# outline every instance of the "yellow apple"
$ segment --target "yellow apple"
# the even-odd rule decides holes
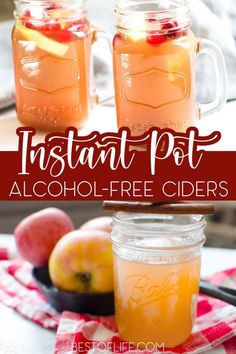
[[[113,276],[112,253],[112,245],[109,237],[109,233],[97,230],[75,230],[64,236],[56,245],[49,259],[49,271],[50,277],[54,285],[61,290],[75,292],[86,292],[90,293],[101,292],[106,292],[113,291]]]
[[[112,229],[112,218],[109,216],[105,216],[103,217],[99,217],[91,219],[84,223],[79,229],[82,230],[99,230],[111,233]]]

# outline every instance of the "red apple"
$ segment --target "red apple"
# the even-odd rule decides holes
[[[110,217],[98,217],[90,220],[83,224],[79,229],[82,230],[99,230],[111,233],[112,229],[112,218]]]
[[[56,245],[51,254],[49,261],[49,271],[50,277],[54,285],[61,290],[75,292],[95,293],[100,292],[108,292],[113,290],[113,275],[112,252],[112,246],[109,233],[97,230],[75,230],[64,236]]]
[[[47,265],[49,257],[54,247],[61,237],[70,231],[74,230],[74,226],[69,216],[61,210],[56,208],[46,208],[27,217],[18,224],[14,231],[17,247],[20,254],[24,259],[36,266],[40,266]]]

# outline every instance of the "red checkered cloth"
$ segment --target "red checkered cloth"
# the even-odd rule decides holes
[[[236,354],[236,308],[221,301],[206,296],[200,295],[198,301],[197,319],[194,328],[193,333],[186,343],[174,349],[156,348],[155,353],[159,352],[167,354],[198,354],[202,353],[213,354]],[[122,341],[115,327],[114,317],[103,318],[99,318],[66,312],[64,312],[61,317],[56,337],[55,354],[96,353],[129,353],[140,354],[140,350],[135,350],[129,343]],[[215,284],[222,284],[226,286],[236,287],[236,269],[231,269],[214,275],[210,280]],[[143,354],[150,353],[146,351],[142,351]]]
[[[25,317],[46,328],[56,329],[58,326],[60,315],[49,305],[33,280],[31,275],[32,267],[30,264],[22,260],[16,259],[15,260],[3,261],[0,262],[0,302],[9,307],[17,311]]]
[[[18,255],[16,250],[14,249],[12,249],[4,247],[0,247],[0,261],[3,261],[17,258]]]
[[[108,354],[112,353],[140,353],[140,350],[136,351],[127,343],[122,341],[116,330],[114,317],[95,317],[65,312],[60,316],[55,310],[51,308],[33,280],[31,274],[32,268],[29,263],[19,260],[0,261],[0,302],[9,307],[14,309],[24,316],[33,321],[46,328],[53,329],[58,329],[56,337],[55,354],[64,354],[87,353],[91,347],[90,353],[96,354],[96,348],[100,349],[100,353]],[[200,295],[198,302],[197,320],[192,336],[183,346],[170,350],[164,352],[170,354],[176,353],[195,354],[205,353],[210,354],[236,354],[236,308],[218,300]],[[216,284],[222,284],[226,286],[236,287],[236,269],[232,269],[216,274],[209,280]],[[163,354],[163,350],[159,350]]]

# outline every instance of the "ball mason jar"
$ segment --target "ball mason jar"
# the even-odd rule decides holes
[[[119,127],[125,126],[130,128],[133,135],[140,135],[152,127],[167,128],[183,133],[187,128],[196,124],[196,120],[220,109],[226,103],[226,72],[223,54],[220,48],[210,40],[196,38],[190,29],[191,22],[190,13],[186,0],[168,0],[164,1],[158,0],[118,0],[116,7],[116,24],[117,32],[113,41],[114,80],[117,115],[117,122]],[[195,60],[197,54],[207,54],[211,56],[215,68],[216,82],[216,96],[213,102],[206,104],[200,104],[195,101]]]
[[[16,103],[18,119],[25,125],[44,131],[63,131],[68,127],[73,126],[79,128],[83,127],[96,100],[96,93],[93,83],[92,44],[102,32],[96,32],[87,19],[86,0],[15,0],[15,14],[16,22],[12,36],[16,91]]]
[[[205,241],[203,230],[206,224],[204,218],[199,215],[161,215],[118,212],[113,216],[113,229],[111,236],[113,247],[114,268],[115,310],[117,327],[123,340],[135,343],[138,349],[149,349],[156,350],[162,346],[169,347],[175,347],[185,342],[191,333],[195,318],[200,277],[201,249]]]

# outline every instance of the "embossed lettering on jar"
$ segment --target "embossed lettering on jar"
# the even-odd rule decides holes
[[[113,218],[113,230],[111,236],[113,244],[116,322],[120,335],[124,340],[135,343],[139,349],[151,349],[145,346],[151,345],[157,349],[163,342],[166,347],[174,347],[183,343],[190,336],[194,323],[195,318],[200,276],[201,248],[205,240],[203,229],[205,225],[204,217],[197,215],[168,215],[134,214],[119,212]]]
[[[85,0],[66,0],[58,1],[36,0],[19,0],[15,2],[16,8],[15,12],[16,22],[12,35],[15,73],[17,114],[20,121],[27,126],[32,126],[43,131],[61,131],[70,126],[82,128],[88,116],[90,108],[94,100],[94,90],[90,82],[91,61],[91,49],[93,32],[86,17]]]

